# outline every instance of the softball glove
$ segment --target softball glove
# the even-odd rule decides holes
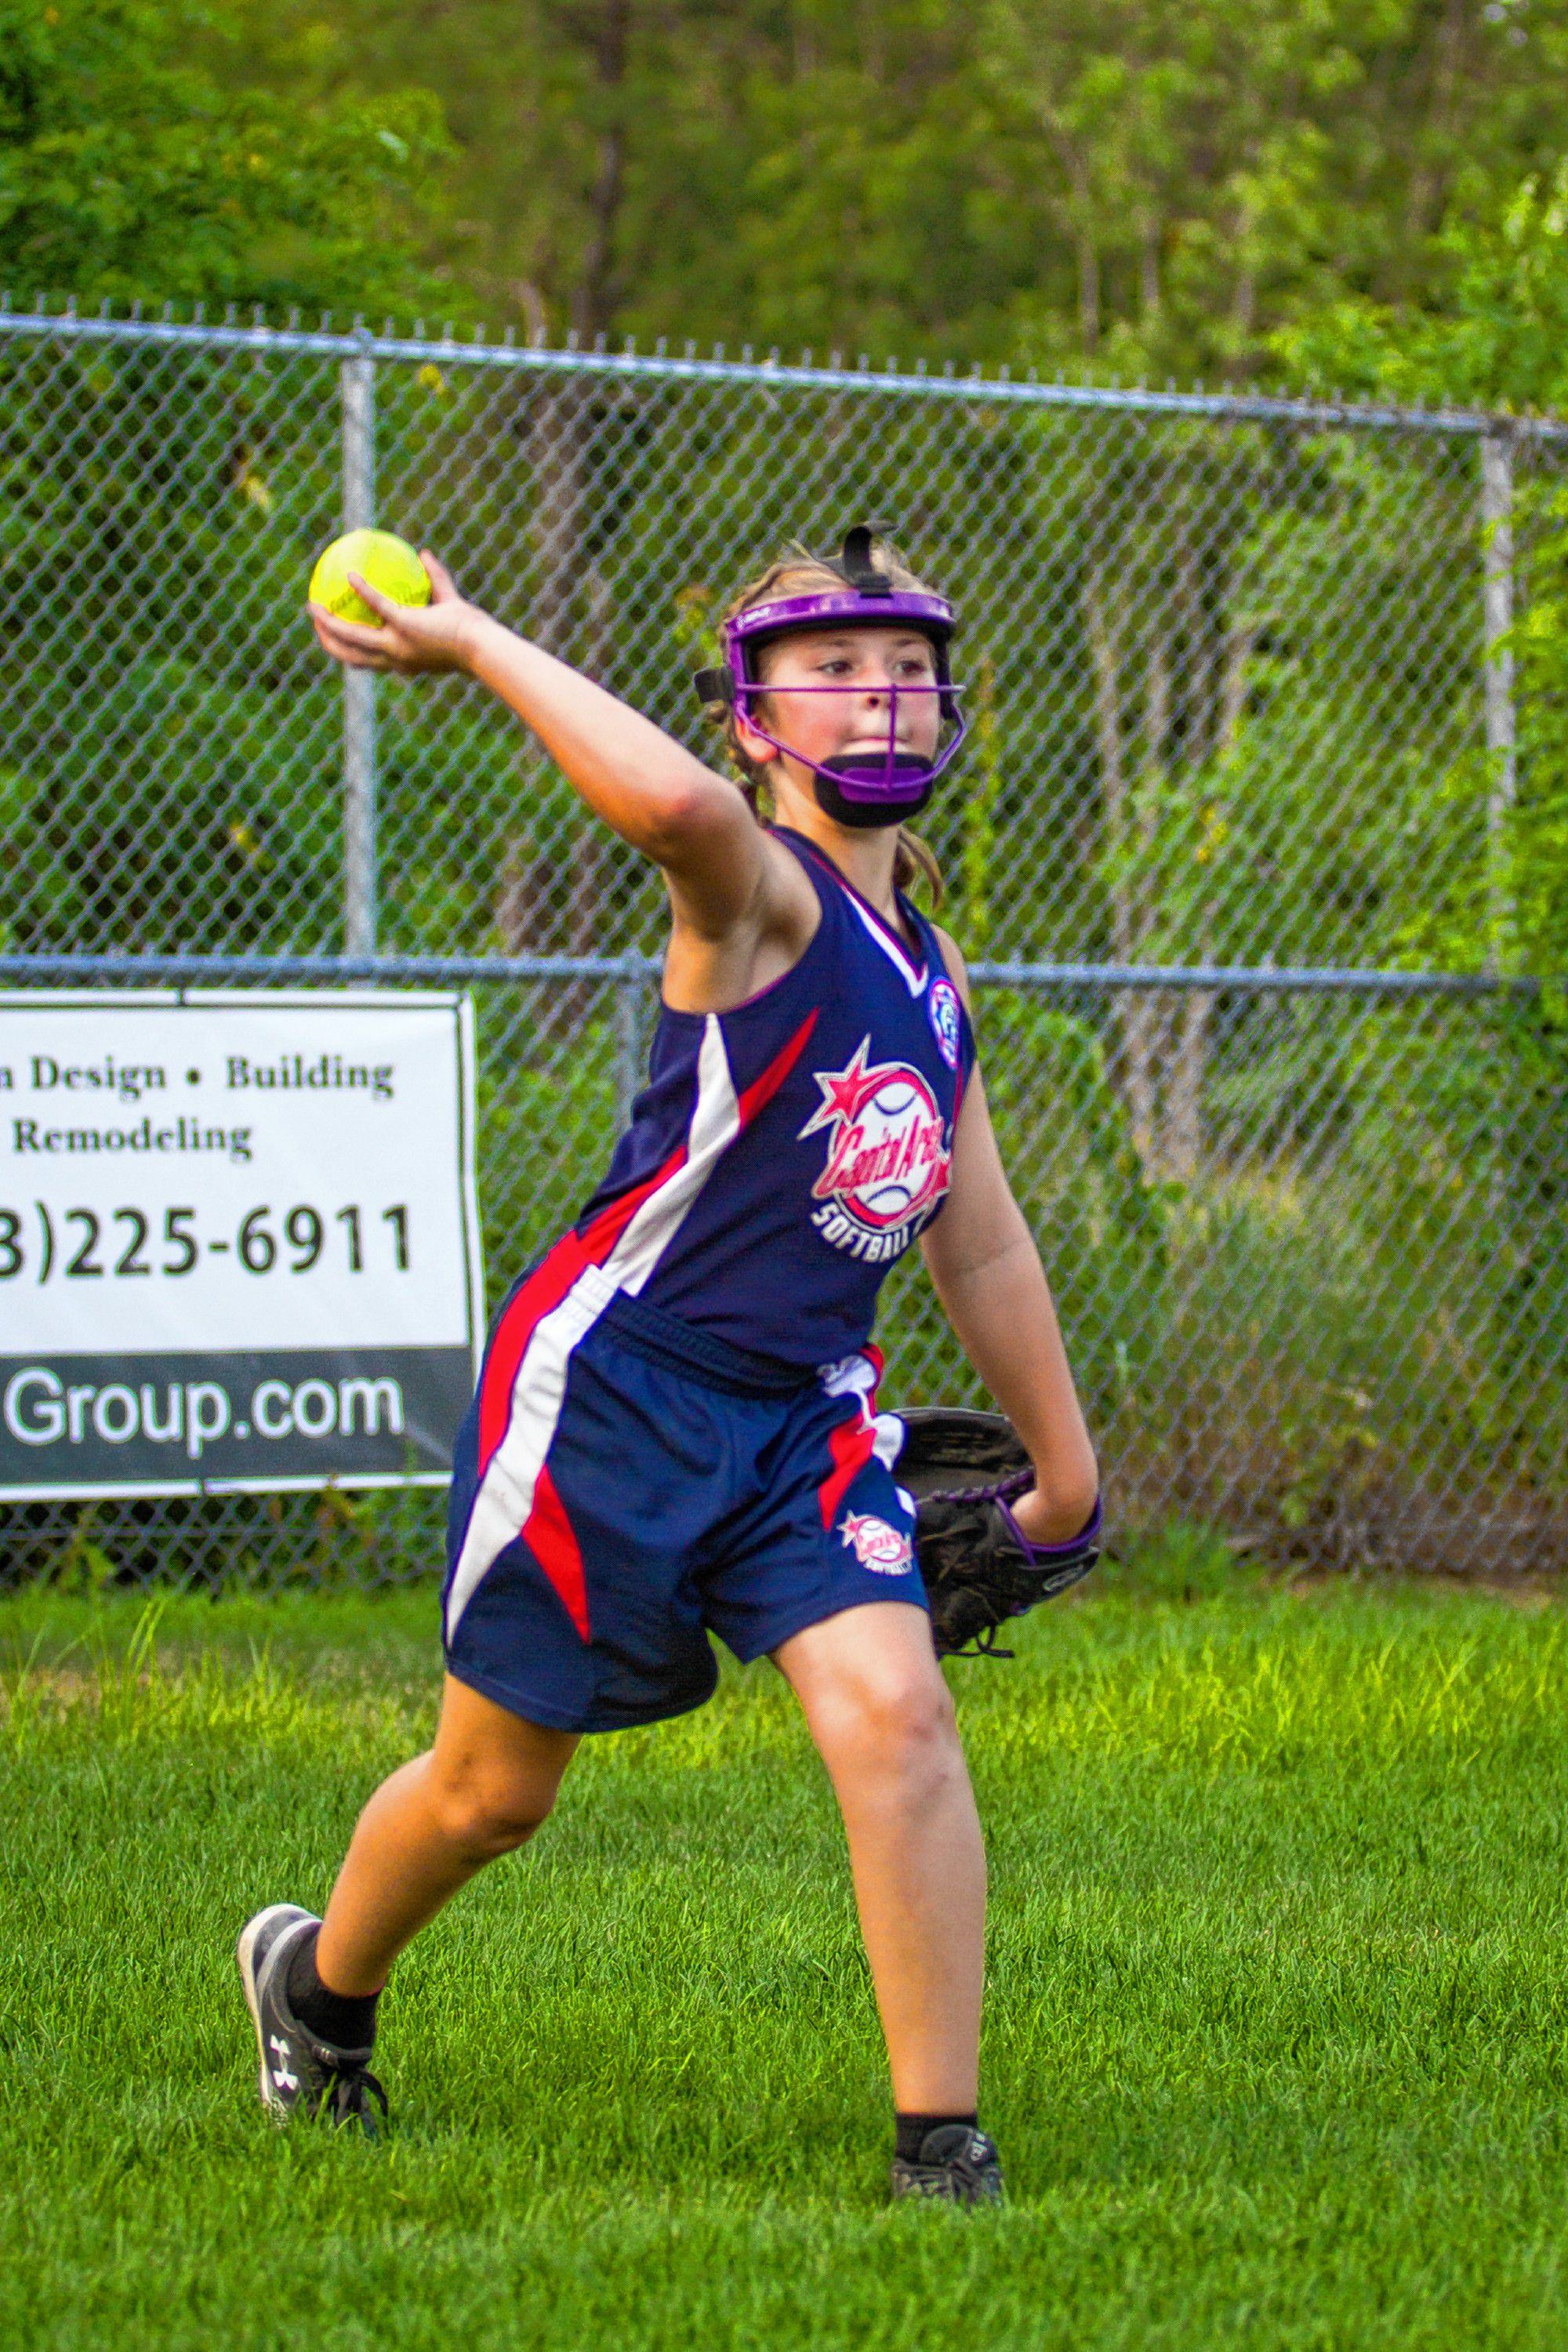
[[[1019,1528],[1009,1506],[1035,1484],[1030,1459],[1009,1422],[999,1414],[939,1406],[899,1413],[906,1433],[895,1475],[917,1503],[916,1551],[931,1608],[936,1654],[1012,1657],[995,1640],[996,1628],[1088,1576],[1097,1560],[1103,1517],[1099,1500],[1086,1528],[1068,1544],[1033,1545]]]

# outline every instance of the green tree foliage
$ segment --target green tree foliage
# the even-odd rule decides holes
[[[1441,268],[1419,303],[1397,306],[1350,290],[1274,338],[1275,357],[1293,382],[1310,387],[1331,384],[1405,403],[1469,404],[1499,410],[1568,410],[1568,162],[1497,190],[1475,215],[1452,221],[1437,242]]]
[[[969,357],[1012,357],[1185,376],[1267,367],[1269,334],[1344,291],[1405,305],[1452,272],[1448,231],[1563,150],[1568,17],[1559,0],[450,0],[438,10],[345,0],[328,16],[316,0],[243,0],[251,12],[246,71],[322,99],[420,85],[439,96],[458,150],[430,253],[489,310],[588,336],[606,330]]]
[[[405,303],[423,279],[416,241],[423,186],[447,150],[437,108],[426,93],[345,94],[325,104],[268,89],[225,87],[213,64],[234,55],[241,27],[219,0],[205,8],[168,0],[0,0],[0,280],[26,298],[36,290],[122,301],[142,298],[363,307]]]
[[[1021,111],[1056,167],[1042,176],[1048,220],[1074,262],[1070,297],[1059,261],[1019,303],[1045,354],[1101,353],[1114,370],[1241,372],[1261,364],[1269,327],[1308,314],[1346,289],[1399,306],[1442,278],[1447,227],[1531,162],[1559,152],[1567,119],[1561,94],[1568,27],[1562,7],[1511,0],[1473,8],[1445,0],[1246,0],[1221,7],[1162,0],[1110,0],[1089,11],[1049,0],[993,0],[984,16],[987,64],[998,85],[997,103]]]
[[[1492,960],[1548,975],[1568,973],[1568,457],[1520,438],[1513,446],[1516,623],[1505,650],[1513,657],[1519,742],[1511,805],[1500,808],[1496,777],[1479,752],[1450,764],[1438,779],[1431,799],[1447,829],[1469,828],[1472,854],[1450,866],[1451,886],[1435,893],[1408,927],[1405,945],[1420,959],[1475,967]],[[1342,299],[1277,340],[1279,360],[1299,383],[1336,384],[1368,396],[1515,411],[1568,411],[1568,164],[1549,176],[1532,175],[1476,220],[1454,223],[1443,240],[1447,266],[1442,298],[1407,314],[1364,298]],[[1489,801],[1493,818],[1489,841],[1479,826]]]
[[[1351,297],[1403,317],[1461,303],[1477,256],[1466,239],[1528,175],[1553,170],[1568,135],[1568,0],[449,0],[439,9],[369,0],[0,0],[0,258],[16,279],[92,291],[479,310],[559,332],[660,334],[1086,365],[1114,374],[1279,373],[1279,336]]]
[[[1476,1181],[1478,1156],[1488,1162],[1485,1213],[1505,1336],[1491,1362],[1500,1405],[1525,1419],[1568,1343],[1563,1274],[1568,1196],[1568,452],[1512,437],[1514,626],[1499,649],[1512,658],[1516,745],[1511,760],[1477,749],[1435,765],[1423,780],[1427,826],[1447,847],[1425,866],[1426,887],[1408,914],[1393,952],[1414,963],[1472,970],[1492,965],[1548,979],[1544,996],[1495,1006],[1483,1024],[1468,1024],[1422,1088],[1423,1148],[1405,1152],[1412,1227],[1449,1182]],[[1278,340],[1279,361],[1296,380],[1404,402],[1468,403],[1500,412],[1568,408],[1568,166],[1500,193],[1473,218],[1452,222],[1443,237],[1443,276],[1422,306],[1403,310],[1364,297],[1341,299]],[[1365,1129],[1375,1150],[1390,1135],[1412,1143],[1409,1095],[1376,1108]],[[1376,1107],[1375,1072],[1367,1071],[1363,1097]],[[1482,1138],[1480,1153],[1456,1146],[1458,1138]]]

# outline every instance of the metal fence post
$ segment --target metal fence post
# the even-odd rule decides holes
[[[374,953],[376,945],[377,918],[376,761],[376,679],[372,671],[343,669],[344,949],[350,955]],[[342,362],[342,520],[344,530],[374,527],[375,513],[374,362],[368,352]]]
[[[1489,908],[1489,963],[1495,970],[1505,961],[1513,917],[1513,900],[1509,872],[1510,820],[1516,796],[1517,771],[1514,656],[1510,641],[1513,615],[1513,446],[1505,429],[1481,438],[1485,659],[1484,680],[1486,743],[1489,758],[1488,820]]]
[[[616,1108],[618,1127],[623,1132],[630,1121],[632,1105],[643,1081],[645,980],[640,971],[628,971],[616,989]]]

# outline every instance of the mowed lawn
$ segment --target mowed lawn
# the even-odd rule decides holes
[[[231,1944],[251,1908],[283,1896],[319,1906],[361,1800],[430,1729],[436,1687],[434,1591],[167,1603],[23,1595],[0,1604],[6,1711],[0,1727],[0,2341],[8,2347],[1555,2347],[1568,2343],[1568,1639],[1556,1601],[1369,1584],[1268,1591],[1192,1549],[1030,1621],[1016,1664],[952,1666],[993,1858],[992,1973],[984,2109],[1009,2167],[1011,2207],[977,2217],[885,2204],[889,2126],[878,2036],[831,1801],[782,1686],[766,1668],[728,1675],[710,1707],[673,1726],[590,1743],[535,1851],[489,1872],[416,1947],[384,2002],[381,2058],[395,2128],[378,2147],[262,2119]]]

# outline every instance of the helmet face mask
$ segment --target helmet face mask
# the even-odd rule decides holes
[[[731,616],[723,626],[724,669],[699,673],[698,692],[704,702],[724,701],[763,741],[811,771],[817,803],[835,821],[857,830],[889,826],[916,814],[929,803],[936,781],[959,750],[966,730],[947,655],[955,620],[948,600],[923,591],[900,592],[870,559],[870,529],[861,525],[847,534],[841,563],[847,578],[843,588],[770,600]],[[770,688],[758,671],[763,648],[785,636],[850,627],[902,627],[925,636],[932,646],[935,682],[879,688],[887,697],[886,747],[826,761],[815,761],[783,740],[760,721],[756,706]],[[937,698],[939,719],[952,730],[930,760],[899,747],[900,705],[906,698]],[[784,690],[793,695],[864,695],[863,686],[790,686]]]
[[[889,683],[874,689],[882,708],[858,730],[857,748],[824,760],[814,759],[797,744],[787,741],[766,723],[758,707],[770,692],[795,698],[866,698],[867,688],[860,684],[810,685],[736,679],[732,707],[750,732],[810,772],[817,803],[838,822],[854,829],[879,828],[915,814],[929,803],[938,775],[958,747],[959,729],[930,757],[900,744],[900,721],[909,719],[911,704],[949,703],[952,690],[940,683]],[[868,741],[873,732],[881,739],[874,749]]]

